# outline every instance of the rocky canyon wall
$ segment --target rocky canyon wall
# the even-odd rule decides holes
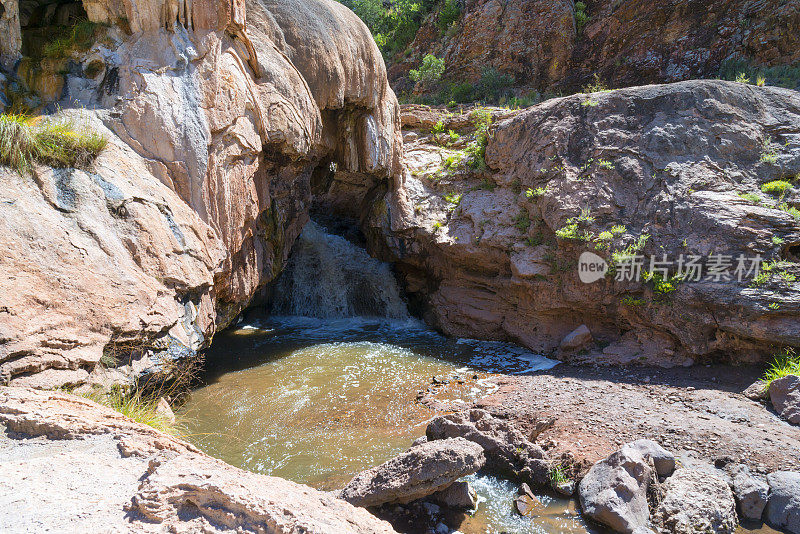
[[[580,10],[572,0],[538,0],[532,1],[468,0],[462,4],[462,15],[452,28],[445,32],[438,28],[436,11],[425,22],[405,55],[393,59],[389,74],[393,86],[409,88],[408,71],[419,66],[421,58],[428,52],[445,59],[446,77],[454,81],[477,82],[485,68],[493,68],[502,73],[514,76],[516,85],[541,91],[574,92],[593,79],[594,73],[609,86],[620,87],[718,76],[721,65],[732,61],[767,67],[796,66],[800,58],[800,7],[797,3],[778,0],[753,0],[734,2],[727,0],[672,0],[661,2],[638,0],[586,0]]]
[[[408,108],[402,118],[409,127],[405,153],[410,168],[401,185],[375,201],[367,230],[375,248],[396,265],[406,289],[430,322],[450,335],[511,340],[563,359],[621,364],[641,361],[673,366],[708,361],[756,361],[769,357],[783,345],[800,346],[800,202],[796,185],[800,175],[800,94],[796,91],[721,81],[694,81],[556,98],[521,112],[495,111],[496,124],[486,147],[486,170],[471,170],[462,139],[449,146],[429,133],[437,120],[465,135],[466,116]],[[597,255],[611,270],[590,283],[581,281],[578,261],[585,251]],[[639,276],[612,271],[619,256],[640,255]],[[762,258],[760,277],[736,275],[739,258]],[[679,262],[694,259],[704,266],[700,278],[677,279]],[[782,193],[764,184],[783,180]],[[714,276],[713,263],[724,257],[717,270],[725,276]]]
[[[179,344],[194,350],[206,345],[217,329],[224,327],[281,271],[293,242],[308,218],[312,175],[332,169],[366,185],[386,182],[399,171],[401,148],[398,104],[386,81],[384,62],[367,29],[350,11],[332,0],[313,0],[309,2],[259,0],[116,2],[84,1],[82,7],[103,33],[88,50],[71,51],[55,105],[86,110],[67,113],[105,133],[110,144],[90,171],[37,168],[31,177],[0,169],[4,190],[0,215],[3,271],[12,275],[0,281],[0,293],[6,296],[0,309],[0,376],[6,384],[56,386],[122,376],[149,364],[138,357],[150,351],[135,349]],[[110,351],[124,360],[97,365]]]

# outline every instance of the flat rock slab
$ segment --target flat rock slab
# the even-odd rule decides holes
[[[381,465],[365,470],[354,477],[339,494],[341,498],[356,506],[367,507],[376,506],[387,503],[407,503],[430,495],[446,488],[462,477],[476,472],[484,466],[485,460],[483,449],[477,444],[462,438],[453,438],[422,443],[412,447],[407,451]]]
[[[82,398],[60,392],[39,391],[15,387],[0,387],[0,529],[4,533],[53,532],[212,532],[217,530],[280,533],[311,533],[390,534],[395,532],[390,525],[367,512],[329,494],[279,478],[259,475],[241,470],[204,454],[185,442],[133,421],[108,408]]]

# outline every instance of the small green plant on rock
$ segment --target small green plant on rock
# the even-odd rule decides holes
[[[739,196],[744,200],[752,204],[756,205],[760,205],[762,202],[761,198],[758,194],[754,193],[739,193]]]
[[[584,29],[590,18],[586,12],[587,6],[583,1],[576,1],[575,4],[574,16],[576,29],[576,34],[581,35]]]
[[[771,137],[767,137],[762,144],[762,150],[760,156],[760,161],[767,164],[772,165],[776,165],[778,157],[777,149],[773,145]]]
[[[144,424],[171,435],[180,435],[180,424],[169,419],[157,410],[158,398],[150,398],[138,391],[132,392],[126,392],[115,389],[110,392],[95,391],[78,394],[83,397],[115,410],[121,414],[137,422]]]
[[[786,193],[792,189],[792,184],[785,180],[776,180],[763,184],[761,187],[762,192],[769,194],[780,196],[784,196]]]
[[[542,196],[546,193],[546,187],[538,187],[536,188],[529,188],[525,191],[525,195],[527,199],[531,199],[538,198]]]
[[[738,73],[735,79],[736,82],[746,84],[750,83],[750,79],[745,73],[741,72],[739,73]]]
[[[556,487],[569,482],[566,472],[565,468],[560,464],[556,464],[551,466],[548,473],[548,477],[553,487]]]
[[[527,231],[531,224],[528,212],[523,210],[514,218],[514,226],[523,233]]]
[[[787,348],[775,356],[773,362],[766,372],[762,380],[767,388],[773,381],[784,377],[788,375],[800,375],[800,357],[793,348]]]

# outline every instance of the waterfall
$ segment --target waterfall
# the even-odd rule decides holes
[[[408,318],[407,309],[399,294],[398,286],[388,264],[373,258],[363,249],[336,235],[329,234],[311,220],[304,228],[294,247],[286,268],[276,284],[272,313],[278,315],[293,315],[324,318],[338,318],[364,316],[395,318]]]

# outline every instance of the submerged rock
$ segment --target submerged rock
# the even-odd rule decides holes
[[[637,449],[626,447],[595,463],[581,481],[578,488],[581,507],[584,513],[592,519],[609,527],[618,532],[629,533],[647,525],[649,514],[647,495],[653,474],[650,464]]]
[[[473,409],[468,411],[436,417],[430,421],[425,433],[430,441],[461,437],[480,445],[485,453],[487,469],[501,475],[512,477],[535,486],[547,485],[549,467],[543,450],[537,445],[528,441],[522,433],[510,423],[496,418],[485,410]]]
[[[735,500],[728,483],[721,477],[706,470],[678,469],[663,485],[663,499],[653,513],[653,522],[663,534],[706,534],[710,532],[717,534],[732,534],[738,525]]]
[[[800,425],[800,376],[794,375],[788,375],[771,382],[769,389],[769,397],[776,411],[785,419],[793,424]]]
[[[423,443],[378,466],[365,470],[354,477],[339,493],[340,497],[354,505],[364,507],[378,506],[387,503],[408,503],[435,493],[448,487],[461,477],[477,472],[486,462],[482,448],[477,444],[462,438],[453,438]]]

